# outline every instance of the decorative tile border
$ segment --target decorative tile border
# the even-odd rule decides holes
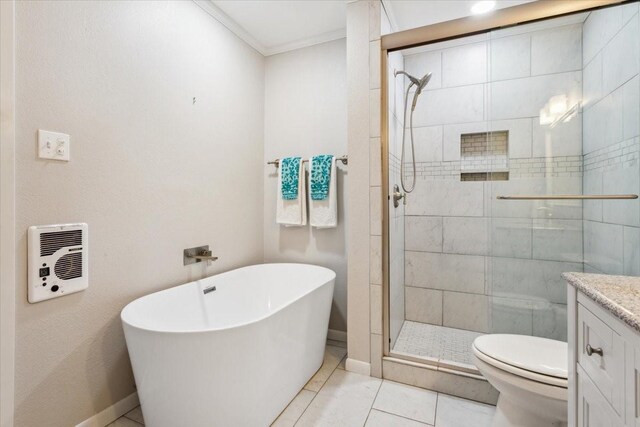
[[[611,170],[619,168],[620,165],[627,163],[631,164],[639,159],[640,147],[640,138],[633,138],[587,154],[584,157],[584,170],[589,171],[599,169]]]
[[[509,166],[510,177],[515,178],[548,177],[546,176],[561,177],[582,177],[583,165],[582,156],[576,156],[540,157],[525,159],[510,159]]]
[[[506,172],[508,168],[509,179],[544,177],[552,176],[557,177],[581,177],[583,172],[582,160],[582,156],[560,156],[556,157],[540,157],[521,159],[509,159],[507,168],[503,166],[497,167],[491,166],[491,170],[498,172]],[[460,173],[478,169],[486,169],[486,165],[490,165],[491,159],[484,159],[479,161],[478,167],[463,167],[460,161],[422,162],[416,163],[416,174],[419,178],[426,179],[451,179],[460,180]],[[411,164],[407,162],[406,174],[410,174]],[[395,166],[392,160],[389,165],[393,169]]]

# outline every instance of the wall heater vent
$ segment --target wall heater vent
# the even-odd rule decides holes
[[[31,304],[83,290],[88,287],[88,225],[84,223],[76,224],[61,224],[29,227],[28,234],[28,299]]]
[[[49,232],[40,234],[40,256],[46,256],[51,255],[63,247],[74,246],[82,246],[82,230],[69,230],[71,231]]]

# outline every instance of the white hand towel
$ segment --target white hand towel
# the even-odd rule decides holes
[[[336,160],[335,156],[332,160],[331,167],[329,189],[327,198],[324,200],[310,200],[310,225],[317,228],[333,228],[337,227],[338,218],[337,209],[337,173]],[[310,164],[310,171],[313,166],[314,165]],[[310,163],[313,162],[311,158]]]
[[[307,223],[307,215],[306,196],[305,169],[301,160],[299,169],[298,196],[296,200],[285,200],[282,196],[282,167],[279,168],[278,177],[276,201],[277,205],[276,210],[276,223],[288,226],[305,226]]]

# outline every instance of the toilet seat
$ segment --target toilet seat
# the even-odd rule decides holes
[[[474,341],[472,348],[477,358],[490,365],[514,375],[541,383],[564,388],[568,387],[567,374],[568,366],[567,343],[533,336],[502,334],[492,334],[479,337]]]

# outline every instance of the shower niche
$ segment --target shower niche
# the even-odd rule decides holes
[[[461,134],[460,143],[460,154],[461,160],[460,181],[479,181],[508,180],[509,175],[508,164],[508,139],[509,133],[507,129],[502,131],[482,132]]]

